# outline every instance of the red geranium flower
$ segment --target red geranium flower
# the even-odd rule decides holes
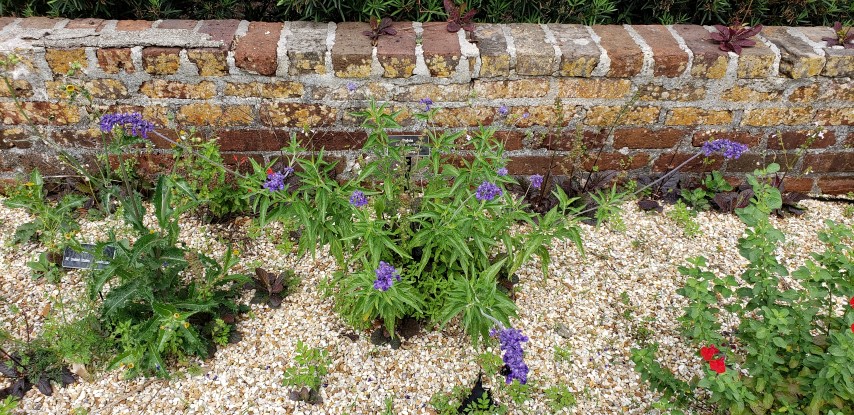
[[[854,307],[854,297],[852,297],[849,301],[849,303],[853,309]]]
[[[854,333],[854,323],[852,323],[851,328],[852,333]]]
[[[269,175],[273,173],[273,169],[272,168],[268,168],[267,171],[267,175]]]
[[[726,371],[726,367],[724,361],[724,357],[720,357],[720,358],[713,360],[712,359],[709,363],[711,371],[712,370],[719,374],[721,374],[725,372]]]
[[[715,345],[710,345],[707,347],[701,347],[700,352],[700,353],[704,360],[708,361],[712,361],[715,355],[719,353],[720,352]]]

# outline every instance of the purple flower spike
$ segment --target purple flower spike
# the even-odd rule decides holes
[[[420,103],[425,106],[424,112],[430,111],[434,102],[428,97],[420,99]]]
[[[146,138],[148,133],[154,130],[154,125],[150,122],[145,120],[140,113],[115,113],[113,114],[105,114],[100,121],[100,128],[102,132],[109,133],[117,126],[125,130],[126,134],[128,129],[130,130],[130,135]]]
[[[368,204],[368,200],[363,192],[357,190],[353,192],[349,200],[352,205],[357,208],[360,208]]]
[[[358,88],[358,85],[355,83],[351,81],[346,84],[346,86],[347,90],[352,93],[353,92]]]
[[[379,266],[375,271],[376,277],[373,287],[376,289],[384,292],[391,288],[395,280],[400,282],[401,277],[396,269],[392,266],[384,261],[380,261]]]
[[[477,189],[475,196],[477,200],[482,201],[490,201],[494,199],[494,198],[503,194],[501,188],[494,184],[487,181],[484,181]]]
[[[722,155],[728,159],[738,159],[748,148],[746,145],[725,139],[719,139],[713,141],[707,142],[703,144],[702,149],[703,153],[707,157],[717,153]]]
[[[267,176],[267,181],[262,186],[271,192],[281,191],[285,188],[284,181],[287,176],[279,172],[270,172]]]
[[[543,183],[543,176],[538,174],[537,174],[530,176],[530,180],[531,186],[535,189],[540,189]]]
[[[497,174],[500,176],[505,176],[509,173],[508,172],[507,168],[503,167],[502,167],[498,169],[497,170]]]
[[[514,379],[519,380],[520,384],[526,384],[529,370],[523,359],[524,357],[524,352],[522,348],[522,343],[527,342],[529,338],[516,329],[510,328],[500,330],[492,329],[490,332],[491,337],[498,337],[503,354],[502,358],[505,365],[509,370],[509,374],[506,375],[506,383],[511,384]]]
[[[499,107],[498,113],[502,116],[507,116],[509,112],[509,110],[507,106],[503,104]]]

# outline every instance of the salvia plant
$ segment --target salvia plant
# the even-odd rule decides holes
[[[426,131],[425,141],[430,155],[413,157],[411,148],[393,143],[386,130],[400,127],[386,105],[372,102],[365,111],[357,113],[370,133],[353,177],[340,183],[334,177],[334,164],[326,160],[322,152],[315,156],[301,157],[305,150],[293,139],[283,159],[266,166],[253,162],[257,178],[251,196],[261,224],[274,220],[292,220],[299,224],[300,250],[306,253],[326,244],[344,270],[336,275],[336,308],[350,324],[364,329],[378,321],[394,336],[396,323],[406,316],[444,324],[458,316],[474,342],[487,337],[494,324],[484,313],[509,327],[509,318],[515,314],[515,305],[498,286],[498,279],[506,279],[533,256],[539,257],[545,275],[549,262],[548,246],[556,239],[568,239],[580,246],[580,234],[570,207],[572,201],[557,189],[559,204],[536,220],[523,202],[509,193],[506,186],[516,181],[506,173],[503,147],[490,129],[480,129],[471,134],[472,159],[455,156],[464,133]],[[436,111],[431,100],[425,99],[419,117],[427,123]],[[510,232],[518,222],[529,225],[522,232]]]
[[[777,257],[776,250],[785,239],[784,234],[772,226],[768,214],[782,206],[782,198],[772,179],[780,166],[772,164],[747,176],[755,194],[750,204],[735,211],[748,228],[738,242],[739,252],[749,262],[738,279],[734,275],[719,276],[708,270],[708,262],[703,256],[689,260],[689,265],[678,270],[687,278],[686,285],[677,292],[689,301],[681,318],[688,341],[697,348],[697,357],[704,367],[705,377],[688,382],[678,379],[654,360],[655,346],[633,351],[633,360],[644,378],[670,402],[688,403],[697,396],[693,391],[698,388],[707,390],[713,403],[732,414],[760,414],[783,413],[814,415],[821,414],[853,414],[850,403],[854,400],[854,312],[854,227],[828,221],[826,229],[819,232],[819,240],[825,244],[823,252],[813,252],[803,266],[790,273]],[[725,326],[732,316],[736,317],[734,327]]]

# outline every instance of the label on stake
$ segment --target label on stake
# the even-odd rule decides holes
[[[94,260],[94,255],[88,252],[78,252],[70,247],[66,247],[63,252],[62,267],[74,269],[89,269],[93,267],[93,260],[94,262],[94,267],[98,269],[102,269],[109,265],[109,260]],[[105,246],[102,253],[104,258],[111,259],[115,257],[115,247],[111,246]],[[80,244],[85,250],[90,251],[96,248],[96,245],[92,244]]]

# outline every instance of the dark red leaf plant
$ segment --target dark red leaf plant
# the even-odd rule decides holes
[[[720,50],[728,52],[733,52],[740,55],[742,48],[755,46],[756,42],[748,38],[755,36],[762,30],[763,26],[760,24],[753,27],[741,24],[738,20],[729,26],[719,25],[714,26],[718,33],[711,33],[711,39],[719,43]]]
[[[842,25],[838,20],[832,27],[836,36],[837,37],[823,37],[822,40],[827,42],[827,47],[838,46],[842,46],[846,49],[854,49],[854,32],[851,27],[845,28]]]

